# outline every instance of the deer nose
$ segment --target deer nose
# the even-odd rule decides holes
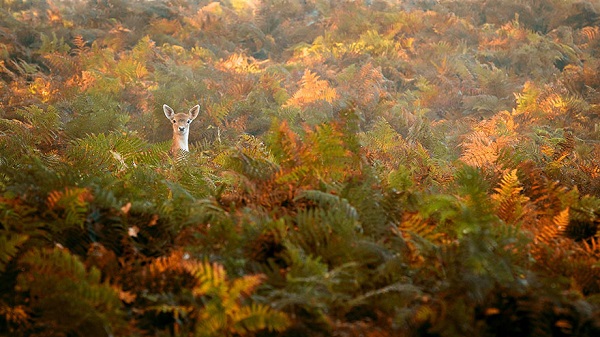
[[[185,127],[180,126],[178,127],[179,131],[183,132],[184,130],[185,132]]]

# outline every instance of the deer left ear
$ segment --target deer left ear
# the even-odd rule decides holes
[[[189,112],[190,120],[194,120],[198,115],[200,110],[200,106],[198,105],[196,105],[190,109]]]
[[[167,105],[165,103],[163,106],[163,110],[165,115],[168,119],[172,119],[175,113],[173,109]]]

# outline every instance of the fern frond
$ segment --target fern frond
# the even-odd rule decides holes
[[[600,36],[600,27],[596,26],[586,26],[588,27],[583,27],[580,32],[581,35],[587,39],[588,43],[597,40]]]
[[[538,212],[552,217],[564,210],[564,207],[569,205],[564,203],[563,200],[568,200],[570,191],[563,186],[557,181],[551,181],[546,175],[544,171],[539,168],[534,166],[533,162],[529,161],[525,161],[519,165],[518,171],[520,174],[520,180],[523,184],[523,192],[536,207]]]
[[[306,69],[302,78],[300,81],[300,89],[286,102],[285,106],[298,106],[303,107],[311,103],[322,100],[331,103],[338,98],[337,91],[333,88],[331,88],[328,82],[324,80],[320,80],[320,77],[316,74],[307,69]]]
[[[119,293],[110,284],[102,283],[100,272],[94,268],[87,270],[79,258],[66,251],[58,249],[51,250],[32,250],[21,258],[19,262],[24,271],[18,277],[17,282],[20,292],[26,292],[31,309],[37,313],[37,318],[33,323],[35,328],[50,329],[53,333],[94,336],[100,336],[107,333],[117,333],[125,327],[122,312],[122,303],[119,297]]]
[[[134,139],[132,143],[128,138],[127,144],[132,147],[128,149],[125,147],[120,147],[121,152],[124,150],[128,152],[124,154],[125,158],[131,160],[132,165],[147,165],[153,167],[157,167],[166,162],[169,157],[168,155],[169,151],[170,142],[166,142],[149,145],[144,142],[140,139]]]
[[[37,106],[29,106],[18,110],[15,113],[24,121],[12,120],[1,120],[9,129],[12,136],[17,138],[16,140],[23,143],[33,148],[38,148],[41,150],[47,150],[52,147],[57,145],[58,139],[60,132],[60,117],[56,108],[51,106],[45,110]]]
[[[75,55],[80,56],[83,54],[85,54],[90,51],[90,49],[87,45],[87,43],[84,39],[82,35],[76,35],[73,39],[72,41],[76,48],[73,51]]]
[[[563,139],[557,144],[555,149],[554,149],[552,158],[554,162],[560,162],[570,154],[571,154],[575,147],[575,138],[572,132],[566,132]]]
[[[524,115],[529,115],[537,112],[539,108],[538,101],[541,94],[541,90],[532,82],[526,82],[522,91],[522,93],[517,93],[515,94],[517,106],[515,113],[515,115],[526,114]]]
[[[165,273],[170,270],[181,272],[187,269],[185,265],[182,263],[183,255],[181,252],[173,252],[172,254],[166,257],[162,257],[155,259],[146,267],[148,271],[152,277],[156,277],[161,274]]]
[[[42,44],[39,49],[39,53],[48,54],[55,52],[57,52],[65,54],[69,52],[71,48],[65,41],[63,37],[57,37],[56,33],[52,31],[52,37],[49,36],[42,32],[40,38]]]
[[[394,191],[387,195],[385,193],[373,192],[372,181],[366,180],[353,183],[349,183],[345,185],[339,195],[342,200],[347,200],[350,206],[355,210],[357,217],[358,225],[362,235],[373,238],[386,237],[389,233],[390,227],[390,223],[394,221],[395,216],[392,214],[400,210],[391,205],[397,205],[395,197],[403,193],[402,190]],[[355,213],[348,213],[349,216]]]
[[[542,223],[539,229],[538,233],[536,233],[535,240],[536,242],[543,243],[547,245],[552,245],[556,239],[560,237],[569,224],[569,208],[566,208],[552,218],[551,222]]]
[[[339,181],[343,181],[345,176],[351,174],[348,169],[350,161],[352,160],[351,154],[346,147],[344,143],[342,131],[329,124],[323,124],[317,126],[314,131],[307,132],[305,141],[310,145],[300,154],[303,163],[308,166],[310,170],[314,170],[316,176],[326,181],[330,180]]]
[[[160,146],[156,147],[151,146],[145,141],[139,137],[133,134],[108,133],[110,134],[99,133],[101,134],[91,134],[84,138],[73,140],[67,151],[67,157],[71,160],[75,167],[84,172],[89,172],[89,168],[93,167],[100,171],[105,170],[116,173],[126,170],[140,164],[155,165],[162,162],[165,155]]]
[[[291,169],[285,170],[281,170],[276,174],[275,179],[276,182],[281,184],[298,183],[303,183],[310,174],[310,167],[304,166],[298,166]]]
[[[595,257],[600,261],[600,237],[592,237],[587,240],[583,241],[583,245],[585,253]]]
[[[597,268],[599,261],[600,254],[596,250],[595,255],[590,254],[588,255],[578,254],[572,257],[570,262],[573,264],[569,268],[572,274],[572,278],[575,284],[574,287],[582,293],[582,294],[587,295],[597,294],[600,290],[600,270]]]
[[[525,203],[530,199],[522,194],[523,189],[517,175],[517,170],[515,169],[503,175],[499,188],[495,188],[496,194],[492,195],[492,196],[497,208],[497,213],[500,218],[508,223],[515,223],[519,221],[524,214],[525,210]]]
[[[192,260],[188,254],[177,251],[168,256],[155,259],[148,268],[152,278],[173,273],[190,275],[195,280],[191,290],[192,296],[202,300],[195,301],[193,306],[184,305],[160,304],[154,309],[174,314],[189,315],[196,320],[194,329],[197,336],[210,336],[234,333],[244,333],[260,331],[265,329],[279,331],[290,325],[286,314],[276,311],[269,307],[252,302],[246,305],[244,300],[252,295],[265,278],[262,274],[246,275],[229,281],[224,266],[214,263]]]
[[[29,238],[28,235],[14,234],[12,235],[4,235],[0,236],[0,273],[4,272],[7,264],[17,255],[20,246],[24,244]]]
[[[53,214],[63,224],[64,228],[75,227],[83,228],[87,216],[89,203],[92,199],[91,191],[86,188],[67,188],[63,191],[53,191],[48,194],[47,203],[48,208]]]
[[[230,282],[229,287],[229,293],[233,298],[237,298],[242,296],[245,297],[251,296],[265,280],[265,276],[261,274],[256,274],[254,275],[245,275],[241,277],[235,279]]]
[[[553,218],[553,223],[555,227],[559,230],[563,230],[568,226],[569,218],[569,214],[570,208],[566,208]]]
[[[65,77],[69,77],[75,75],[78,70],[78,64],[70,57],[64,54],[55,52],[56,53],[45,54],[44,57],[50,69],[57,74]]]
[[[73,118],[67,121],[64,126],[65,132],[72,139],[83,138],[91,134],[110,133],[108,132],[122,131],[126,122],[129,120],[129,116],[123,112],[113,95],[109,95],[105,92],[96,92],[98,93],[83,94],[79,96],[72,102]],[[98,83],[99,87],[102,84]]]
[[[6,157],[1,159],[0,163],[6,165],[13,162],[8,160],[12,156],[16,158],[32,152],[34,151],[36,140],[33,134],[30,132],[31,126],[17,120],[12,120],[0,119],[0,125],[5,133],[0,135],[0,144],[6,150],[4,156]]]
[[[238,142],[235,149],[230,152],[221,154],[221,164],[224,168],[233,170],[253,180],[263,181],[269,178],[280,168],[274,162],[275,158],[269,153],[264,145],[258,139],[251,136],[242,136]]]
[[[167,304],[160,304],[162,305],[154,306],[148,306],[145,310],[152,311],[153,311],[161,313],[169,313],[174,314],[175,318],[179,318],[179,316],[184,316],[190,313],[194,308],[191,306],[169,305]]]
[[[480,94],[482,95],[471,96],[467,96],[463,97],[463,107],[467,110],[472,110],[478,112],[496,112],[501,108],[498,97],[492,95]]]
[[[461,144],[464,149],[461,159],[467,164],[477,167],[483,168],[492,166],[498,157],[498,153],[493,140],[488,135],[481,131],[476,131],[467,136],[467,140]]]
[[[332,248],[331,242],[335,236],[330,224],[324,222],[321,218],[323,214],[321,210],[315,209],[309,209],[298,213],[295,218],[294,224],[296,228],[294,232],[289,234],[290,241],[303,249],[303,250],[316,256],[323,256],[328,255],[324,252],[328,248]]]
[[[352,102],[352,104],[357,106],[361,110],[367,112],[373,109],[376,104],[380,102],[381,99],[386,96],[386,79],[382,73],[382,69],[376,67],[372,62],[369,62],[358,69],[355,64],[348,67],[338,76],[338,81],[342,82],[341,86],[337,89],[341,96]]]
[[[238,312],[234,313],[233,320],[235,323],[232,330],[235,332],[242,334],[263,330],[281,332],[288,328],[291,322],[288,316],[281,312],[273,310],[271,307],[264,305],[254,303],[250,305],[242,307]]]
[[[305,198],[310,201],[314,202],[320,207],[325,209],[334,208],[339,210],[343,212],[348,218],[353,219],[358,219],[358,215],[357,211],[347,200],[335,195],[316,190],[303,190],[295,199]]]
[[[133,82],[134,81],[141,80],[148,75],[148,71],[145,65],[137,60],[131,59],[124,59],[119,61],[114,69],[115,74],[120,78],[123,83]]]
[[[270,141],[269,143],[271,152],[281,166],[292,168],[301,165],[301,159],[299,155],[303,150],[299,137],[290,127],[287,121],[278,122],[274,120],[274,122],[270,136]]]
[[[439,242],[442,234],[436,231],[436,225],[426,219],[422,218],[421,214],[417,213],[406,213],[403,218],[403,220],[397,228],[402,232],[408,234],[407,236],[427,240],[431,242]]]
[[[227,287],[228,281],[224,266],[215,263],[201,262],[190,261],[192,262],[184,262],[184,266],[188,272],[190,272],[198,282],[198,285],[193,290],[194,295],[199,296],[209,296],[220,295],[223,287]]]

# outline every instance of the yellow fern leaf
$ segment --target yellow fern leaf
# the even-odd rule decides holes
[[[338,95],[335,89],[330,87],[328,82],[324,80],[320,80],[320,77],[316,74],[307,69],[300,81],[300,89],[288,100],[284,106],[296,106],[303,107],[311,103],[321,100],[331,103],[338,97]]]
[[[173,252],[172,254],[166,257],[161,257],[154,260],[152,262],[147,268],[151,276],[158,277],[166,272],[166,271],[171,270],[181,272],[185,269],[182,263],[182,256],[181,252]]]
[[[193,290],[194,295],[201,296],[211,293],[209,292],[222,291],[227,285],[227,277],[226,272],[223,266],[215,263],[192,261],[185,261],[183,264],[187,271],[191,273],[199,282],[199,283]]]
[[[567,207],[553,218],[553,222],[556,227],[559,231],[563,231],[567,226],[569,222],[569,207]]]
[[[524,214],[524,204],[530,199],[522,194],[522,188],[518,178],[516,168],[503,176],[499,187],[494,189],[496,192],[492,197],[496,205],[498,216],[503,220],[509,223],[517,222]]]
[[[582,28],[580,33],[590,42],[595,40],[599,38],[600,36],[600,27],[596,26],[590,26]]]
[[[540,229],[535,238],[535,241],[540,243],[549,244],[555,241],[565,229],[569,222],[569,207],[567,207],[558,214],[552,218],[552,222],[548,223],[542,224]]]
[[[417,236],[428,240],[432,242],[436,242],[443,236],[435,231],[436,226],[426,219],[423,219],[422,215],[418,213],[408,213],[404,215],[402,223],[399,226],[399,228],[402,233],[406,233],[410,237]]]
[[[464,149],[463,155],[461,157],[462,161],[469,165],[479,167],[485,167],[490,165],[496,161],[498,157],[498,154],[493,142],[488,135],[481,131],[476,131],[467,136],[467,140],[461,144]]]

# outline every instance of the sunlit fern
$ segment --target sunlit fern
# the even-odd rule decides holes
[[[330,87],[328,82],[320,79],[319,75],[307,69],[299,82],[300,88],[286,103],[285,105],[294,105],[302,107],[314,102],[321,100],[331,103],[339,97],[335,89]]]
[[[527,211],[527,203],[530,199],[522,194],[523,189],[520,182],[519,182],[516,168],[503,176],[498,188],[494,188],[496,193],[491,196],[495,203],[497,208],[497,213],[500,218],[509,223],[518,223],[520,219],[524,216]]]
[[[186,292],[174,293],[177,305],[169,308],[162,305],[155,306],[157,310],[162,310],[171,314],[183,314],[191,319],[185,330],[192,331],[198,336],[213,336],[218,334],[233,335],[245,335],[262,330],[281,331],[289,325],[288,316],[265,305],[247,300],[263,281],[263,275],[249,275],[230,280],[223,266],[215,263],[197,261],[181,252],[174,252],[170,256],[157,259],[147,268],[151,275],[169,274],[171,278],[184,277],[188,275],[191,288],[191,295],[199,300],[191,302]],[[170,288],[171,292],[180,292],[176,288]],[[175,321],[176,326],[180,325],[182,321]]]

